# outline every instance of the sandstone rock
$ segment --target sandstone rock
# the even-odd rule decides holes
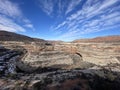
[[[22,59],[23,65],[21,62],[21,64],[18,62],[17,66],[21,69],[25,71],[29,71],[27,72],[31,71],[36,70],[36,69],[41,67],[42,68],[48,67],[57,68],[60,66],[59,68],[61,68],[61,69],[65,67],[63,66],[72,65],[78,63],[81,61],[82,61],[82,57],[80,55],[76,54],[71,54],[61,51],[45,51],[43,52],[42,50],[42,52],[35,54],[37,53],[28,53],[26,57],[25,55],[25,58]],[[24,66],[25,63],[25,68]],[[32,69],[33,68],[35,69]]]
[[[71,49],[71,47],[74,48],[73,53],[74,52],[75,53],[79,53],[82,57],[82,60],[86,62],[91,63],[98,65],[105,66],[111,63],[120,63],[119,60],[120,59],[116,57],[119,57],[119,52],[120,44],[119,42],[109,43],[63,43],[63,42],[59,44],[56,44],[54,48],[55,48],[55,50],[65,51],[65,52],[67,51],[72,52]],[[75,50],[75,52],[74,51]]]

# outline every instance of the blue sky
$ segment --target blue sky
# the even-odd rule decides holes
[[[57,40],[70,41],[75,39],[86,38],[90,38],[99,36],[114,35],[120,35],[120,0],[0,0],[0,30],[4,30],[17,33],[22,34],[33,37],[40,38],[48,40]]]

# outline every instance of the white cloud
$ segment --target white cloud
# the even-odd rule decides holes
[[[24,26],[33,30],[34,32],[35,30],[34,26],[30,23],[26,24]]]
[[[33,29],[34,29],[34,27],[30,21],[31,20],[29,20],[25,17],[24,17],[23,13],[20,8],[18,4],[15,3],[10,1],[11,0],[0,0],[0,19],[1,17],[0,22],[0,29],[2,29],[10,31],[11,29],[12,33],[14,30],[15,32],[20,31],[25,31],[25,27],[24,29],[22,25],[21,27],[20,24],[18,24],[18,22],[23,24],[21,24],[21,25],[24,24],[28,26],[28,28]]]
[[[107,1],[109,0],[105,0],[99,9],[100,10],[107,8],[112,5],[113,5],[118,2],[120,1],[118,0],[111,0]]]
[[[66,12],[68,8],[69,3],[70,5],[71,0],[63,0],[65,1],[61,0],[56,0],[55,5],[57,6],[56,11],[54,9],[54,13],[55,11],[58,17],[65,17]]]
[[[79,34],[79,29],[75,29],[71,31],[68,31],[68,32],[61,35],[56,38],[58,40],[71,41],[72,40],[77,39],[83,36]]]
[[[78,6],[81,1],[82,0],[63,0],[65,1],[61,0],[39,0],[39,5],[40,7],[47,15],[52,16],[52,15],[57,17],[62,16],[60,17],[64,16],[63,17],[65,16],[76,8],[76,6]]]
[[[13,18],[14,17],[21,17],[22,15],[22,13],[18,5],[9,1],[10,0],[0,0],[0,13],[11,17]]]
[[[53,13],[54,5],[53,0],[39,0],[39,5],[42,10],[49,15],[51,15],[52,11]]]
[[[65,30],[68,31],[60,35],[60,37],[65,38],[73,38],[71,37],[75,38],[77,35],[78,37],[84,34],[92,33],[100,31],[114,28],[120,25],[120,14],[119,9],[120,11],[120,7],[119,5],[115,5],[115,4],[120,3],[120,1],[118,0],[88,0],[83,4],[82,9],[79,10],[75,13],[66,18],[66,20],[65,20],[61,23],[55,27],[54,28],[57,32],[57,29],[62,31],[62,28],[65,28]]]
[[[24,28],[17,24],[11,19],[7,18],[4,16],[0,15],[0,30],[4,30],[13,32],[20,31],[24,32],[26,30]]]
[[[64,26],[66,23],[66,21],[58,25],[55,29],[55,30],[59,29],[59,28]]]
[[[80,5],[78,4],[82,1],[80,0],[71,0],[67,8],[66,13],[67,14],[73,10],[74,10],[77,5]]]

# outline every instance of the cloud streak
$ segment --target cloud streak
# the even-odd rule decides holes
[[[42,8],[42,9],[46,14],[51,15],[52,11],[53,13],[54,4],[52,0],[42,0],[44,1],[39,0],[39,2],[40,6],[39,4],[40,8]]]
[[[118,0],[85,0],[87,1],[83,4],[82,9],[80,9],[66,18],[64,21],[54,27],[55,32],[56,31],[59,30],[57,31],[62,31],[60,37],[59,35],[59,39],[72,38],[76,39],[77,36],[77,38],[79,37],[86,34],[97,32],[105,30],[112,29],[116,27],[119,27],[120,25],[120,5],[117,4],[120,3],[120,1]],[[68,8],[70,9],[69,11],[72,9]]]
[[[17,32],[18,31],[25,32],[25,29],[19,25],[14,22],[13,20],[9,19],[4,16],[0,15],[0,30],[4,30],[12,32]]]
[[[65,1],[61,0],[39,0],[39,5],[40,7],[47,15],[52,16],[56,16],[56,15],[59,16],[65,16],[71,12],[77,7],[75,6],[78,6],[81,1],[82,0],[63,0]],[[54,14],[55,12],[55,15]]]
[[[0,0],[0,29],[13,32],[21,31],[21,32],[25,31],[24,32],[26,31],[24,25],[22,27],[22,24],[25,24],[26,27],[33,30],[34,28],[34,27],[30,21],[31,20],[29,20],[25,17],[24,17],[23,13],[18,4],[14,3],[9,0]]]
[[[21,17],[22,15],[22,13],[18,5],[9,1],[10,0],[0,0],[0,13],[6,15],[10,17]]]
[[[66,13],[66,14],[70,13],[74,8],[75,10],[76,5],[77,7],[81,1],[82,0],[78,0],[74,1],[76,0],[71,0],[67,8]]]

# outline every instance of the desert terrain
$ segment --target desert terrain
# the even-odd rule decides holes
[[[4,31],[0,31],[0,90],[120,90],[120,36],[111,36],[99,37],[91,39],[85,39],[75,40],[71,42],[52,41],[48,41],[46,40],[33,38],[26,36],[21,35],[14,33]]]

